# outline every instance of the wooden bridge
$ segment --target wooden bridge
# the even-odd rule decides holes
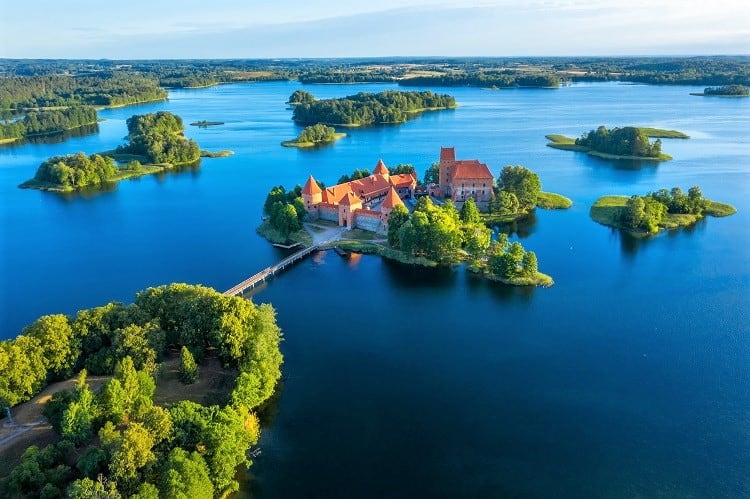
[[[264,281],[268,278],[283,270],[287,267],[306,257],[313,252],[319,249],[319,245],[313,245],[291,255],[275,265],[266,268],[241,282],[222,294],[229,296],[236,296]]]

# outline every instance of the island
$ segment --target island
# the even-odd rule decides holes
[[[750,96],[750,88],[744,85],[736,84],[728,85],[716,87],[708,87],[704,89],[704,92],[700,93],[691,93],[691,95],[700,96],[738,97],[746,97]]]
[[[82,152],[65,156],[56,156],[45,161],[39,166],[34,178],[22,183],[18,187],[63,192],[73,191],[89,186],[96,186],[129,178],[166,171],[180,165],[191,165],[199,161],[202,153],[195,142],[184,137],[184,127],[180,117],[168,112],[163,111],[144,115],[135,115],[127,120],[128,132],[128,143],[110,151],[87,156]],[[203,152],[207,155],[220,156],[230,155],[232,151],[223,151],[219,153]],[[123,166],[116,166],[115,161],[127,163]]]
[[[558,149],[581,152],[607,159],[643,160],[652,161],[666,161],[672,159],[670,156],[661,152],[661,138],[671,138],[686,139],[690,136],[678,131],[644,127],[626,127],[609,129],[600,125],[597,129],[584,133],[580,138],[576,139],[557,134],[552,134],[544,136],[550,141],[546,146]],[[654,143],[649,142],[649,137],[656,138]]]
[[[309,148],[334,142],[346,136],[346,133],[337,133],[334,128],[319,123],[305,127],[298,137],[295,139],[282,142],[281,145],[287,147]]]
[[[95,125],[98,121],[96,110],[91,106],[75,106],[61,109],[47,109],[30,111],[21,119],[0,123],[0,144],[12,143],[30,137],[56,134],[90,125]]]
[[[293,119],[297,124],[308,125],[320,123],[331,126],[366,126],[388,124],[400,124],[422,112],[457,108],[457,104],[452,96],[436,94],[429,91],[415,92],[395,91],[391,90],[375,94],[361,92],[357,94],[341,98],[306,101],[298,101],[293,93],[288,102],[294,103]]]
[[[703,197],[700,187],[694,185],[686,194],[677,186],[670,190],[664,189],[641,196],[602,196],[590,208],[590,218],[601,224],[620,229],[635,236],[653,235],[662,230],[689,226],[705,216],[723,217],[735,214],[736,210],[732,205],[709,200]]]
[[[190,123],[190,126],[198,126],[196,127],[206,128],[210,126],[216,126],[225,124],[224,122],[216,121],[210,121],[203,120],[199,121]]]
[[[265,218],[256,231],[274,244],[286,246],[310,245],[318,230],[328,233],[326,245],[344,250],[375,254],[404,263],[431,267],[450,266],[466,261],[470,271],[487,278],[518,286],[549,286],[553,284],[552,278],[539,272],[536,254],[525,250],[519,242],[510,242],[503,233],[495,238],[481,212],[496,204],[495,198],[502,197],[504,203],[512,206],[512,214],[535,207],[538,203],[556,207],[570,206],[570,200],[558,195],[546,195],[543,202],[538,201],[540,183],[536,174],[521,166],[504,168],[498,181],[498,195],[493,189],[494,179],[486,165],[476,160],[456,160],[454,148],[442,148],[439,176],[444,182],[427,186],[418,184],[416,173],[412,165],[400,165],[390,171],[380,159],[372,171],[356,169],[351,175],[343,175],[336,186],[327,187],[310,176],[304,186],[297,186],[290,191],[279,185],[269,192],[263,207]],[[344,227],[350,229],[342,232],[334,227]],[[413,207],[410,213],[407,203]]]
[[[76,316],[44,315],[29,325],[15,338],[0,343],[0,405],[36,418],[33,430],[17,438],[28,447],[22,454],[3,455],[11,471],[0,483],[2,497],[224,497],[238,489],[238,471],[251,465],[249,452],[260,436],[260,405],[272,396],[281,376],[282,354],[279,348],[281,335],[272,305],[257,305],[242,297],[228,296],[203,286],[175,284],[140,290],[131,306],[116,302],[78,312]]]

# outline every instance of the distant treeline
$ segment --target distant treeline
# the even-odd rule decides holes
[[[377,94],[363,93],[335,99],[316,100],[296,105],[293,114],[293,121],[302,124],[310,124],[321,123],[331,125],[369,125],[393,123],[401,123],[407,120],[410,114],[429,109],[446,109],[456,107],[455,99],[449,95],[440,95],[429,91],[419,92],[386,91]]]
[[[158,86],[158,81],[151,77],[133,73],[111,72],[90,76],[63,76],[53,75],[0,78],[0,109],[8,111],[21,112],[25,110],[42,107],[77,106],[81,105],[104,106],[120,106],[138,102],[167,99],[167,92]]]
[[[559,87],[561,79],[553,74],[542,74],[538,75],[524,74],[475,72],[471,73],[463,72],[457,73],[449,73],[431,76],[419,76],[402,79],[398,83],[403,86],[448,86],[455,87],[460,86],[483,87],[488,88],[495,87],[499,88],[518,87]]]
[[[330,70],[319,70],[299,74],[297,78],[302,84],[324,84],[335,83],[339,84],[354,83],[386,83],[393,82],[397,75],[390,71],[384,72],[366,71],[356,72],[352,71]]]
[[[87,125],[95,124],[97,120],[97,114],[95,108],[88,106],[74,106],[67,109],[34,111],[27,113],[24,118],[13,122],[0,123],[0,139],[18,139],[30,136],[57,133]]]

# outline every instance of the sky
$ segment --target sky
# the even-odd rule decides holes
[[[422,0],[236,0],[135,0],[112,2],[105,0],[0,0],[0,58],[70,58],[145,59],[168,58],[278,58],[431,56],[695,55],[728,54],[750,54],[750,2],[743,0],[568,0],[465,0],[457,2]]]

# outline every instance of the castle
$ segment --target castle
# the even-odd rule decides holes
[[[372,175],[322,189],[311,175],[303,187],[301,195],[308,213],[311,217],[337,222],[339,226],[362,229],[377,232],[383,232],[387,229],[388,217],[395,206],[404,204],[401,197],[412,197],[417,185],[416,174],[404,174],[390,175],[389,171],[382,160],[379,160]]]
[[[377,163],[372,175],[322,189],[311,174],[300,193],[306,210],[311,218],[332,221],[343,227],[358,228],[375,232],[386,232],[390,213],[398,205],[404,205],[402,198],[411,198],[414,194],[417,184],[416,173],[391,175],[381,158]],[[494,179],[487,165],[476,160],[456,160],[454,147],[443,147],[440,152],[439,173],[439,184],[430,184],[429,194],[441,198],[451,198],[459,209],[467,198],[474,198],[479,210],[486,210],[490,201],[494,198],[493,185]]]
[[[459,209],[465,200],[472,197],[481,211],[486,211],[490,202],[494,197],[493,185],[494,178],[486,164],[482,163],[477,160],[456,160],[454,147],[442,147],[440,152],[439,171],[439,184],[430,186],[429,194],[441,198],[450,198]]]

